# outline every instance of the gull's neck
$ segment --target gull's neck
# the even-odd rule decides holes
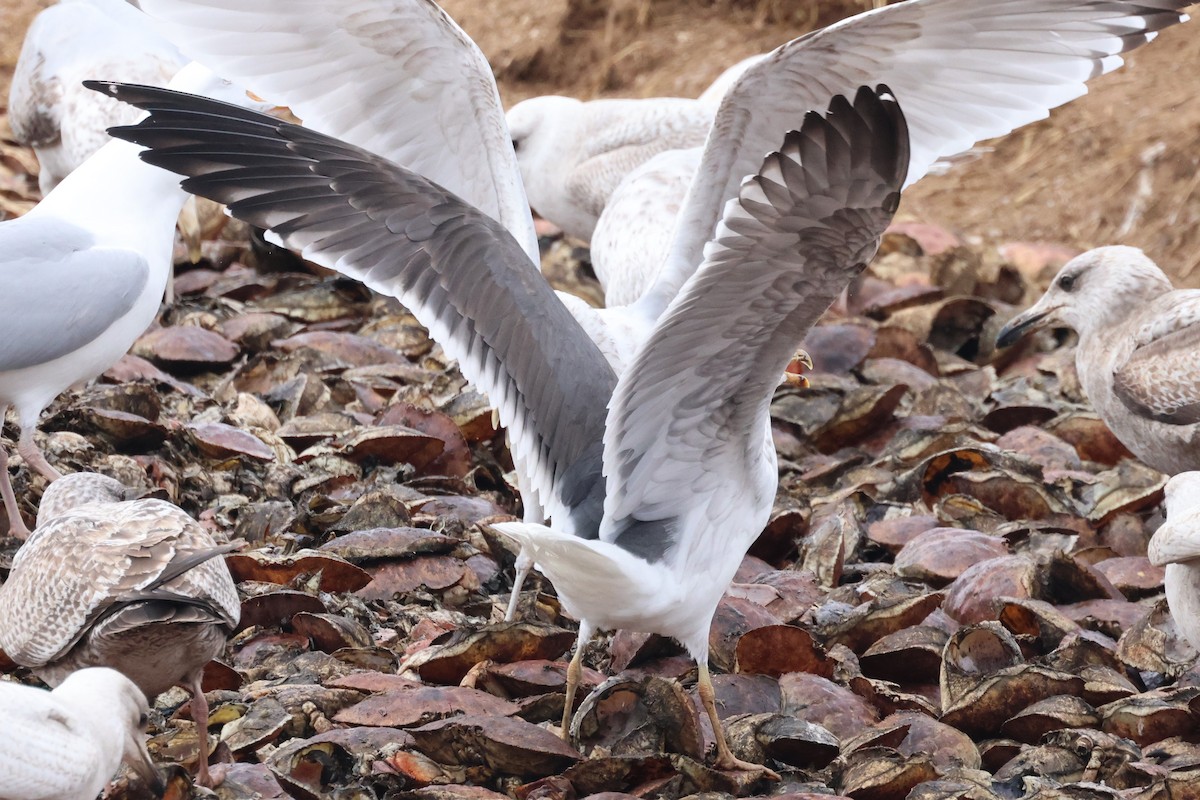
[[[86,229],[94,235],[98,245],[131,249],[139,252],[152,264],[152,281],[157,283],[160,272],[163,286],[170,269],[175,222],[187,196],[179,186],[179,177],[143,162],[137,157],[141,147],[122,141],[114,141],[107,144],[70,174],[30,212],[29,216],[53,216]]]

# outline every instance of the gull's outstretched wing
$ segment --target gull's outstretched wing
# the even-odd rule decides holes
[[[859,85],[887,84],[902,101],[911,136],[911,156],[905,186],[921,178],[938,159],[965,151],[978,141],[999,136],[1048,115],[1048,111],[1086,93],[1086,82],[1121,65],[1121,54],[1153,39],[1156,31],[1187,19],[1181,11],[1191,0],[910,0],[860,14],[785,44],[749,67],[725,95],[708,139],[705,155],[677,226],[671,253],[657,280],[648,314],[657,315],[702,260],[703,246],[710,239],[725,202],[736,196],[741,179],[757,170],[764,153],[771,151],[807,110],[821,109],[832,94],[852,94]]]
[[[788,134],[780,151],[769,155],[726,208],[715,239],[706,249],[704,263],[668,308],[630,369],[620,378],[609,412],[604,457],[608,485],[605,520],[600,536],[650,560],[665,557],[678,535],[673,521],[692,511],[698,500],[719,487],[731,470],[741,470],[765,457],[769,401],[782,371],[810,327],[874,254],[899,201],[899,191],[908,167],[908,137],[899,105],[887,89],[860,88],[853,105],[842,96],[835,97],[827,117],[811,111],[800,130]]]
[[[515,241],[499,223],[436,184],[375,154],[316,132],[220,102],[148,87],[102,83],[90,84],[151,113],[140,125],[111,131],[116,136],[147,147],[143,160],[189,177],[182,188],[226,204],[234,216],[271,230],[285,245],[404,303],[459,365],[466,378],[488,394],[510,434],[516,460],[530,472],[538,498],[560,529],[594,537],[601,517],[603,489],[600,467],[605,408],[617,381],[611,368]]]
[[[472,40],[431,0],[143,0],[142,9],[162,22],[164,29],[195,60],[274,103],[290,107],[306,126],[387,158],[437,183],[504,225],[534,263],[540,263],[536,237],[491,67]]]
[[[1173,291],[1171,305],[1135,335],[1136,346],[1123,363],[1119,364],[1113,372],[1113,388],[1116,395],[1129,410],[1140,416],[1160,422],[1182,425],[1200,424],[1200,385],[1196,371],[1196,355],[1200,348],[1200,291]]]

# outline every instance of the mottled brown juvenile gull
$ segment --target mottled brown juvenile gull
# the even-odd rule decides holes
[[[17,140],[32,147],[39,158],[39,184],[44,195],[109,141],[107,127],[135,122],[138,111],[85,89],[81,81],[99,77],[165,86],[186,62],[183,54],[154,29],[152,21],[124,0],[67,0],[40,11],[27,31],[11,82],[8,110],[9,123]]]
[[[139,161],[136,148],[124,142],[110,142],[73,172],[24,217],[0,223],[0,421],[10,405],[16,409],[20,431],[17,448],[27,464],[52,482],[60,476],[34,443],[33,435],[40,413],[67,387],[96,377],[118,360],[156,317],[171,270],[174,223],[187,196],[171,177]],[[177,75],[171,85],[238,101],[251,102],[240,92],[199,65],[191,65]],[[20,514],[9,477],[6,451],[0,446],[0,489],[11,533],[24,539],[29,532]]]
[[[231,576],[221,556],[235,547],[218,544],[204,528],[176,506],[157,499],[127,500],[128,489],[113,479],[91,472],[65,476],[45,490],[36,528],[18,552],[7,582],[0,589],[0,647],[13,661],[30,669],[52,686],[82,667],[107,666],[126,674],[150,699],[178,684],[192,691],[192,715],[201,743],[198,780],[207,786],[207,706],[200,682],[205,664],[221,653],[240,616],[240,605]]]
[[[1144,463],[1169,475],[1200,468],[1200,389],[1197,355],[1200,338],[1200,290],[1175,290],[1164,273],[1137,248],[1112,245],[1089,251],[1066,263],[1038,303],[1009,321],[998,335],[998,346],[1012,345],[1026,330],[1050,326],[1069,327],[1078,333],[1075,361],[1080,381],[1089,401],[1119,440]]]
[[[144,732],[149,708],[144,694],[126,676],[107,668],[89,668],[73,673],[51,692],[7,681],[0,681],[0,795],[6,800],[94,800],[112,778],[124,760],[158,795],[163,785],[146,749]]]
[[[1167,518],[1151,538],[1147,554],[1152,564],[1165,567],[1164,587],[1172,616],[1185,637],[1195,649],[1200,650],[1200,472],[1192,471],[1173,476],[1167,483],[1165,489],[1165,504]]]
[[[529,466],[536,493],[551,508],[556,530],[532,524],[509,526],[507,532],[551,561],[542,564],[588,633],[596,624],[638,627],[678,636],[699,658],[702,695],[710,716],[716,714],[707,668],[707,629],[718,600],[770,511],[778,477],[769,423],[769,402],[780,373],[810,326],[869,259],[894,211],[908,163],[908,142],[902,114],[887,90],[860,90],[854,103],[835,97],[828,120],[813,112],[739,189],[703,259],[619,383],[596,347],[501,225],[435,184],[378,156],[309,130],[213,102],[146,87],[97,85],[151,112],[140,125],[112,132],[146,146],[145,160],[189,175],[184,188],[227,203],[233,215],[263,226],[289,246],[404,302],[458,363],[466,376],[489,394],[511,436],[514,454]],[[737,765],[721,737],[719,764]]]

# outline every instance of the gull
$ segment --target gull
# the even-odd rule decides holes
[[[93,473],[74,473],[55,482],[44,493],[35,530],[17,553],[8,579],[0,588],[0,647],[15,663],[27,667],[53,687],[81,668],[103,666],[123,672],[150,699],[178,684],[192,692],[192,715],[201,745],[198,782],[209,786],[206,739],[208,711],[201,683],[204,666],[221,653],[241,614],[233,580],[221,556],[237,546],[219,545],[202,526],[173,504],[155,499],[128,500],[129,489],[111,478]]]
[[[152,21],[124,0],[69,0],[42,10],[28,29],[14,71],[9,98],[9,124],[18,142],[32,146],[40,162],[39,182],[43,195],[48,194],[62,179],[108,142],[107,127],[136,122],[137,111],[82,88],[83,79],[102,77],[163,86],[187,63],[181,52],[154,29]]]
[[[613,207],[613,193],[630,170],[660,151],[699,145],[678,143],[690,136],[737,137],[747,128],[820,106],[831,93],[852,91],[858,85],[888,84],[904,99],[913,143],[913,160],[906,186],[928,173],[944,171],[948,159],[970,150],[977,142],[1002,135],[1047,116],[1050,110],[1087,92],[1086,82],[1121,65],[1120,55],[1152,39],[1158,30],[1184,20],[1187,2],[1064,0],[909,0],[869,10],[788,42],[770,53],[745,59],[727,70],[697,101],[678,98],[608,99],[585,102],[553,97],[531,98],[513,106],[507,117],[522,174],[533,210],[576,238],[595,238],[607,212],[619,216],[610,226],[620,232],[633,220],[641,231],[659,226],[671,231],[676,217],[661,203],[646,217],[647,204],[635,201],[631,209]],[[661,263],[661,246],[651,250],[632,237],[627,252],[611,265],[612,251],[593,252],[593,264],[607,296],[636,297]],[[771,144],[756,141],[756,158]],[[748,173],[735,170],[736,180]]]
[[[61,477],[36,446],[33,437],[39,415],[58,395],[72,385],[95,378],[123,356],[156,316],[171,271],[174,223],[187,196],[170,177],[138,160],[136,147],[123,142],[109,142],[57,185],[38,205],[21,218],[0,223],[0,413],[1,421],[9,405],[15,407],[21,432],[16,448],[27,464],[51,482]],[[245,95],[197,64],[181,70],[171,85],[249,102]],[[11,534],[25,539],[30,533],[21,517],[7,469],[7,453],[0,446],[0,489]]]
[[[93,85],[150,112],[145,121],[112,134],[145,146],[144,160],[188,176],[183,188],[227,204],[232,215],[265,228],[281,243],[403,302],[495,404],[538,494],[553,508],[554,529],[527,522],[497,526],[531,553],[580,622],[581,643],[600,625],[656,631],[679,638],[698,661],[701,698],[718,736],[718,767],[764,770],[733,758],[720,731],[707,664],[707,632],[717,603],[770,511],[778,481],[768,408],[778,378],[804,334],[873,255],[897,205],[909,158],[908,136],[898,104],[886,88],[858,90],[853,103],[835,96],[827,118],[813,111],[737,190],[695,270],[619,380],[585,330],[567,311],[503,225],[431,181],[371,152],[309,130],[218,103],[158,89],[100,82]],[[580,670],[579,647],[572,661],[565,728]],[[599,509],[598,538],[585,527]]]
[[[65,0],[40,12],[28,29],[15,67],[9,95],[8,118],[16,140],[33,148],[39,162],[39,185],[43,196],[109,141],[106,128],[136,121],[136,110],[82,88],[83,79],[106,78],[163,86],[188,62],[179,50],[156,30],[151,19],[126,0]],[[179,231],[192,262],[200,261],[205,224],[211,224],[214,208],[199,208],[194,198],[188,198],[178,218]],[[168,304],[173,297],[172,283],[168,281],[166,294]]]
[[[1123,445],[1148,466],[1168,474],[1200,469],[1200,388],[1196,380],[1195,354],[1200,335],[1200,290],[1175,290],[1167,277],[1140,249],[1124,246],[1108,246],[1088,251],[1064,265],[1038,303],[1010,320],[998,334],[997,346],[1009,346],[1028,330],[1050,326],[1069,327],[1079,335],[1074,358],[1081,385],[1090,403]]]
[[[633,304],[595,310],[578,297],[560,293],[561,303],[595,343],[615,375],[622,374],[667,307],[699,265],[726,203],[736,197],[742,178],[754,173],[807,111],[824,109],[833,94],[852,94],[860,85],[889,84],[905,101],[912,149],[906,185],[922,177],[936,161],[1047,115],[1048,110],[1086,92],[1085,81],[1122,63],[1118,54],[1152,39],[1157,30],[1184,20],[1185,0],[908,0],[791,41],[748,66],[723,98],[664,252],[627,240],[641,269],[622,267],[618,274],[650,274]],[[291,108],[307,127],[340,139],[407,168],[458,196],[498,223],[520,244],[530,265],[541,264],[530,206],[491,67],[474,42],[431,0],[351,0],[333,5],[323,0],[142,0],[142,6],[191,57],[248,86],[273,103]],[[601,517],[599,502],[564,504],[553,489],[539,456],[518,444],[513,454],[526,522],[554,520],[556,528],[595,538]],[[506,618],[513,618],[520,587],[533,562],[522,552]],[[467,378],[486,389],[489,380],[460,363]],[[430,329],[445,349],[442,329]],[[591,441],[591,430],[580,430],[581,441]],[[501,403],[504,395],[489,393],[493,403]],[[523,159],[530,151],[518,140]]]
[[[908,184],[918,179],[940,158],[1047,115],[1047,110],[1086,92],[1085,80],[1118,66],[1121,53],[1151,39],[1159,29],[1183,20],[1184,0],[1096,1],[1092,0],[911,0],[856,17],[786,44],[749,65],[726,94],[705,141],[702,166],[690,188],[665,258],[645,263],[655,280],[636,305],[596,311],[576,298],[564,300],[619,374],[681,285],[695,270],[726,202],[736,196],[738,186],[808,110],[821,110],[834,93],[852,94],[860,85],[888,84],[904,97],[913,142]],[[535,150],[517,131],[517,157],[490,66],[473,41],[432,0],[350,0],[332,6],[324,0],[144,0],[141,5],[190,56],[293,111],[307,126],[375,153],[441,185],[502,224],[536,265],[540,257],[519,165]]]
[[[1154,534],[1149,542],[1147,555],[1152,564],[1165,567],[1164,586],[1171,614],[1185,637],[1195,649],[1200,650],[1200,471],[1182,472],[1170,478],[1165,487],[1165,505],[1167,519]]]
[[[159,795],[164,787],[147,751],[144,736],[149,708],[144,694],[124,675],[108,668],[88,668],[73,673],[51,692],[7,681],[0,682],[0,791],[7,800],[94,800],[124,761]]]
[[[589,242],[606,203],[622,179],[632,170],[665,150],[698,148],[704,144],[716,110],[712,103],[683,98],[611,99],[585,101],[563,96],[539,96],[516,103],[507,113],[506,119],[521,171],[523,183],[533,210],[562,229],[568,235]]]

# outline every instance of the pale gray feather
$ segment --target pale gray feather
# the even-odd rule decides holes
[[[681,527],[671,523],[691,511],[696,501],[728,481],[727,471],[761,456],[770,441],[763,440],[772,388],[807,331],[872,257],[897,205],[908,162],[907,138],[898,105],[889,97],[883,102],[864,87],[852,107],[842,96],[835,99],[828,120],[810,112],[801,131],[789,133],[780,152],[770,154],[726,209],[715,238],[706,248],[704,262],[668,309],[630,369],[622,375],[612,401],[606,433],[605,470],[608,480],[603,540],[615,542],[645,558],[662,558],[675,542]]]
[[[0,371],[15,370],[51,361],[87,345],[132,308],[149,278],[149,266],[144,258],[130,250],[95,248],[94,236],[88,231],[57,219],[28,217],[4,223],[0,228],[0,287],[10,311],[0,315]]]

